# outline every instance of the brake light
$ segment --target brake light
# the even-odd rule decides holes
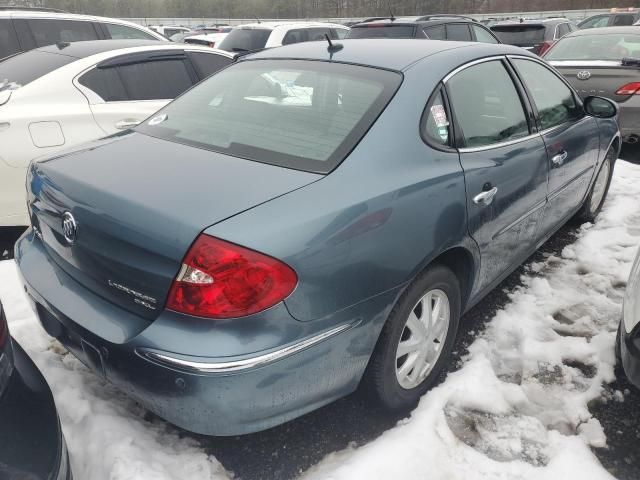
[[[262,311],[282,301],[291,294],[297,283],[297,275],[293,269],[279,260],[252,250],[203,234],[198,237],[185,256],[182,267],[171,288],[167,303],[168,309],[186,314],[217,319],[222,319],[246,316]]]
[[[541,44],[541,45],[538,55],[541,56],[548,50],[552,47],[553,43],[554,42],[548,41],[546,41]]]
[[[622,95],[626,96],[636,94],[638,94],[640,89],[640,82],[631,82],[621,87],[616,91],[616,95]]]
[[[9,335],[7,321],[1,306],[0,307],[0,348],[4,347],[7,341]]]

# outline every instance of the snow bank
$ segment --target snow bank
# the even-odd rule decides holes
[[[38,366],[51,386],[71,455],[74,477],[80,480],[226,480],[230,477],[215,458],[207,455],[194,440],[180,438],[174,429],[161,420],[145,420],[146,411],[108,384],[102,382],[57,342],[48,337],[37,321],[24,296],[13,261],[1,261],[0,266],[0,297],[6,310],[12,336],[21,344]]]
[[[589,447],[606,447],[606,437],[600,424],[589,412],[588,403],[602,396],[602,383],[614,380],[614,344],[624,289],[640,238],[640,167],[618,161],[607,203],[595,225],[585,224],[580,228],[576,242],[563,250],[561,257],[549,256],[543,262],[533,263],[521,286],[510,294],[511,302],[488,323],[486,329],[472,345],[461,369],[450,375],[442,385],[427,394],[410,417],[369,444],[329,455],[304,475],[305,480],[326,479],[471,479],[548,479],[579,478],[583,480],[612,478],[600,465]]]
[[[588,403],[602,395],[602,383],[613,380],[615,333],[621,311],[622,296],[640,234],[640,167],[619,161],[605,209],[595,225],[583,224],[575,243],[565,248],[561,257],[550,256],[543,261],[532,265],[522,287],[511,293],[511,302],[489,322],[486,329],[473,344],[462,368],[424,397],[412,416],[367,445],[333,453],[303,475],[306,480],[325,479],[447,479],[550,479],[579,478],[583,480],[610,479],[589,448],[606,446],[606,440],[602,427],[589,413]],[[12,333],[41,368],[53,390],[70,448],[76,479],[145,479],[216,480],[230,477],[216,459],[206,455],[195,440],[180,438],[174,429],[160,420],[146,420],[144,410],[109,385],[103,383],[43,332],[26,302],[12,261],[0,262],[0,296],[6,308]]]

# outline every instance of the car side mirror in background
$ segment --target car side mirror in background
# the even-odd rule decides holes
[[[618,107],[616,103],[606,98],[595,96],[589,96],[584,99],[584,108],[586,113],[591,116],[599,118],[612,118],[618,114]]]

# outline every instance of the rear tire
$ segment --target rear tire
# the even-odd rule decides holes
[[[378,340],[363,379],[364,386],[383,407],[395,411],[408,409],[414,406],[422,395],[432,386],[449,360],[458,330],[461,305],[461,299],[459,281],[453,272],[445,266],[437,265],[429,268],[419,275],[403,294],[391,312]]]
[[[587,222],[594,222],[601,210],[605,202],[609,189],[613,173],[617,152],[612,146],[608,150],[604,160],[599,170],[593,185],[582,207],[576,216],[579,220]]]

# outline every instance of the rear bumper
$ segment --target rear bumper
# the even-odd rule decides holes
[[[127,313],[80,286],[48,259],[39,240],[28,231],[17,244],[15,256],[28,294],[44,328],[87,366],[161,417],[186,430],[209,435],[237,435],[267,429],[320,407],[355,390],[364,371],[387,313],[386,305],[393,303],[396,292],[388,292],[354,310],[350,309],[318,322],[299,322],[289,316],[284,306],[266,311],[253,327],[251,317],[217,323],[184,316],[180,322],[170,323],[172,312],[164,314],[135,335],[126,338],[114,336],[111,341],[97,331],[109,332],[119,317],[126,317]],[[209,352],[229,351],[229,345],[236,345],[237,355],[203,355],[202,347],[196,344],[196,339],[208,346]],[[239,350],[243,344],[252,345],[257,341],[257,336],[265,349]],[[94,328],[84,315],[100,320],[101,327]]]
[[[71,480],[71,472],[68,454],[60,426],[52,394],[43,376],[21,347],[14,340],[13,344],[14,370],[7,388],[0,399],[0,474],[0,478],[32,478],[46,480]]]

